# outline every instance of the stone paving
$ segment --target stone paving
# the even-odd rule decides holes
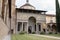
[[[60,37],[49,36],[45,35],[33,34],[29,34],[31,35],[43,37],[49,38],[58,39],[60,40]]]
[[[4,36],[8,37],[5,35],[8,35],[8,32],[9,30],[7,26],[4,22],[0,16],[0,40],[5,39],[2,37],[6,37]]]
[[[11,40],[11,36],[9,35],[8,35],[4,37],[3,40]]]

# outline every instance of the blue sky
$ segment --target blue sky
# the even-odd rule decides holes
[[[29,0],[29,3],[35,7],[36,7],[36,10],[43,10],[48,11],[47,14],[55,14],[55,0]],[[16,0],[16,5],[18,8],[27,2],[25,1],[27,0]],[[60,0],[59,0],[59,4],[60,2]]]

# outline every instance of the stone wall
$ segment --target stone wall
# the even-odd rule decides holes
[[[9,29],[8,28],[6,24],[5,26],[5,24],[1,18],[0,16],[0,40],[2,40],[6,35],[7,37]]]
[[[46,15],[39,14],[37,13],[38,14],[30,13],[22,13],[24,12],[20,13],[22,12],[17,12],[17,22],[28,22],[30,17],[34,17],[36,20],[37,25],[38,23],[41,24],[41,30],[42,32],[44,28],[46,30],[47,29],[46,22]]]
[[[52,21],[54,23],[56,23],[56,16],[47,16],[46,14],[46,23],[50,23]]]
[[[0,40],[4,39],[5,36],[8,35],[8,31],[9,31],[8,27],[3,20],[1,16],[3,15],[1,15],[2,13],[2,1],[4,0],[0,0]],[[8,0],[6,0],[6,1],[7,1]]]
[[[11,4],[12,2],[11,7],[11,29],[13,29],[13,33],[17,32],[16,31],[15,28],[16,30],[15,26],[16,28],[16,15],[15,4],[15,0],[12,0]]]
[[[1,11],[2,7],[2,0],[0,0],[0,15],[1,17],[1,13],[2,9]]]
[[[8,0],[4,0],[5,1],[4,6],[5,4],[4,9],[4,21],[1,16],[3,16],[1,14],[3,13],[1,13],[3,9],[2,10],[2,5],[3,3],[2,2],[3,0],[0,0],[0,40],[4,39],[6,35],[7,37],[8,33],[9,35],[10,25],[9,13]],[[15,31],[15,4],[15,0],[12,0],[11,4],[12,2],[11,7],[12,5],[11,12],[12,10],[11,14],[12,12],[11,17],[12,15],[11,23],[11,27],[13,27],[14,29]],[[14,34],[15,32],[14,30]]]
[[[38,14],[30,13],[23,13],[17,12],[17,16],[18,22],[20,18],[20,21],[28,21],[30,17],[34,17],[36,20],[36,21],[41,23],[46,22],[46,15],[42,15],[37,13]]]

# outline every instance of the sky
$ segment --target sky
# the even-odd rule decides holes
[[[55,14],[53,15],[57,14],[55,12],[55,7],[56,9],[55,4],[55,0],[29,0],[29,3],[35,7],[37,11],[38,10],[43,10],[47,11],[47,14]],[[16,4],[17,8],[18,8],[26,3],[26,0],[16,0]],[[58,0],[59,2],[60,5],[60,0]]]

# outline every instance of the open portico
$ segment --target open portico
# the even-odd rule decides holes
[[[44,25],[43,27],[43,23],[46,23],[46,14],[45,16],[46,11],[40,10],[36,10],[35,7],[30,4],[29,3],[28,1],[27,3],[23,5],[19,8],[16,8],[17,17],[17,21],[16,32],[19,33],[22,31],[24,31],[28,33],[34,33],[32,32],[39,33],[42,31],[43,31]]]
[[[17,31],[16,29],[17,33],[21,33],[19,32],[24,31],[28,33],[34,33],[32,32],[39,33],[42,31],[43,31],[44,25],[43,27],[43,23],[46,23],[46,14],[45,16],[46,11],[39,10],[35,10],[35,7],[27,3],[26,4],[20,7],[21,8],[16,8],[17,12],[17,26],[16,27]],[[25,9],[24,10],[24,8],[25,8]],[[27,10],[27,8],[28,8],[28,9]]]
[[[31,32],[39,33],[40,30],[41,32],[41,24],[40,23],[36,23],[36,19],[34,22],[34,18],[32,21],[32,17],[28,22],[18,22],[18,26],[17,29],[18,33],[22,31],[24,31],[28,33],[33,33]]]
[[[36,18],[32,17],[31,16],[28,20],[28,33],[31,33],[36,31]]]
[[[37,17],[34,16],[28,16],[27,14],[26,16],[28,16],[27,19],[25,18],[25,19],[23,19],[24,17],[22,17],[22,19],[17,19],[17,33],[20,33],[21,31],[24,31],[28,33],[33,33],[34,32],[37,33],[37,34],[40,33],[43,30],[43,26],[42,25],[43,24],[42,21],[44,22],[43,20],[38,20]],[[21,14],[22,15],[22,14]],[[23,20],[22,20],[23,19]],[[26,19],[26,20],[25,19]]]

